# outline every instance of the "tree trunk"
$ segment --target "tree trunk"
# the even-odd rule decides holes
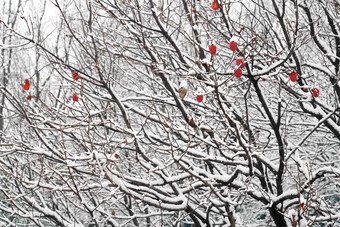
[[[284,215],[279,211],[278,211],[276,207],[272,206],[270,209],[270,213],[277,227],[286,227],[287,225],[286,220],[285,222]]]

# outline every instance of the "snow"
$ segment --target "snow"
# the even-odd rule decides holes
[[[181,88],[188,89],[188,84],[186,80],[182,80],[179,86]]]
[[[297,221],[298,220],[298,216],[296,210],[294,209],[290,209],[288,213],[288,216],[290,220]]]
[[[287,190],[280,195],[278,196],[271,195],[271,200],[274,204],[275,203],[282,200],[282,199],[286,200],[287,199],[291,199],[297,197],[298,193],[295,189],[291,190]]]
[[[175,219],[188,218],[188,210],[204,219],[207,215],[207,208],[211,206],[211,225],[227,225],[226,204],[230,205],[239,226],[259,226],[272,221],[267,208],[259,214],[267,214],[263,223],[258,224],[256,219],[260,207],[268,207],[280,202],[277,206],[290,220],[301,215],[300,226],[312,225],[312,220],[329,222],[339,217],[337,204],[325,198],[336,193],[340,172],[337,160],[338,142],[336,131],[340,134],[338,101],[334,91],[339,82],[335,86],[328,80],[335,78],[335,68],[329,58],[336,59],[335,52],[332,34],[323,23],[326,15],[318,14],[318,2],[310,7],[315,15],[320,15],[320,20],[315,21],[319,39],[327,54],[322,54],[306,29],[299,29],[292,49],[288,50],[275,14],[261,14],[263,8],[252,5],[252,1],[229,3],[228,20],[237,22],[231,28],[232,36],[222,21],[221,12],[210,10],[211,2],[195,1],[188,5],[190,14],[184,14],[182,3],[175,1],[154,1],[155,6],[150,9],[150,2],[138,1],[118,1],[116,5],[108,6],[100,0],[94,6],[81,1],[63,5],[69,25],[58,16],[58,27],[51,36],[61,35],[57,46],[50,42],[42,27],[40,39],[35,20],[20,20],[26,29],[3,29],[4,38],[14,33],[13,43],[0,42],[0,47],[6,54],[0,57],[7,68],[9,59],[15,61],[7,87],[1,84],[1,93],[4,97],[5,131],[1,135],[1,172],[0,197],[5,201],[0,206],[0,211],[40,223],[42,217],[53,217],[69,226],[82,226],[78,220],[62,214],[75,214],[85,226],[88,219],[97,219],[100,226],[108,219],[118,226],[131,224],[136,217],[142,227],[149,216],[154,226],[164,216],[162,221],[167,222],[167,215],[176,215]],[[282,194],[277,196],[277,187],[279,160],[277,138],[267,116],[272,115],[275,120],[281,117],[280,133],[285,153]],[[41,98],[30,102],[20,100],[27,95],[20,84],[22,78],[35,78],[35,65],[41,73]],[[317,86],[321,91],[320,97],[314,98],[311,93],[301,91],[302,84],[290,82],[286,73],[298,67],[290,53],[296,54],[300,62],[304,87],[311,89]],[[236,58],[242,55],[248,62],[246,75],[238,81],[232,76]],[[270,111],[265,112],[249,76],[268,79],[259,81],[260,90]],[[294,27],[295,6],[286,0],[285,25]],[[220,49],[219,55],[211,58],[207,48],[213,41]],[[232,53],[227,46],[229,41],[239,42],[242,51]],[[74,82],[68,73],[75,68],[85,76]],[[38,64],[34,65],[35,56],[20,54],[34,46],[33,54],[42,57]],[[256,144],[249,140],[248,129],[259,131]],[[80,103],[73,103],[69,96],[74,92],[81,95]],[[188,89],[185,99],[178,98],[178,88]],[[204,102],[198,103],[195,99],[196,94],[205,94]],[[309,207],[323,210],[316,216],[308,211]],[[201,47],[208,57],[203,59],[196,51]],[[256,34],[247,26],[242,26],[256,22]],[[298,24],[307,24],[302,10]],[[66,37],[70,28],[79,39]],[[192,33],[192,29],[198,29],[200,43]],[[90,21],[89,10],[94,10],[95,20]],[[231,127],[224,113],[236,122]],[[302,212],[299,203],[304,202],[308,209]],[[6,59],[9,48],[16,54]],[[273,12],[272,3],[267,3],[268,12]],[[280,114],[277,107],[279,101],[283,106]],[[235,138],[236,127],[241,138]],[[223,97],[221,106],[216,96]],[[302,193],[308,197],[308,207]],[[193,7],[200,11],[193,15]],[[33,43],[23,47],[25,41]],[[203,80],[195,78],[199,73]],[[100,69],[93,68],[100,63]],[[118,159],[114,154],[122,154]],[[194,22],[187,20],[189,15]],[[251,164],[253,173],[248,169]]]
[[[46,207],[42,207],[38,205],[38,203],[34,198],[25,196],[25,199],[31,203],[33,207],[34,207],[45,215],[54,217],[57,221],[63,224],[67,227],[81,227],[85,226],[77,222],[71,222],[71,221],[66,219],[66,217],[62,217],[56,212],[51,210]]]
[[[124,182],[115,175],[113,174],[109,171],[107,171],[106,174],[109,179],[118,186],[124,191],[128,192],[128,190],[125,185]]]
[[[299,225],[300,223],[300,227],[307,227],[308,222],[307,221],[303,216],[300,220]]]
[[[239,38],[237,36],[233,36],[230,38],[230,42],[234,41],[234,42],[238,43],[239,42]]]
[[[203,64],[212,65],[212,62],[210,61],[206,58],[205,58],[201,60],[202,65]]]

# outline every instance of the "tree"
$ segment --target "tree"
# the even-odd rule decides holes
[[[40,68],[48,70],[46,86],[41,88],[39,99],[25,100],[15,95],[18,89],[1,86],[9,114],[14,114],[19,121],[14,127],[7,127],[4,132],[7,136],[2,145],[3,157],[1,161],[2,179],[0,193],[7,203],[0,205],[2,222],[14,225],[26,221],[37,225],[84,226],[118,226],[122,225],[149,226],[179,226],[185,224],[199,226],[229,225],[234,226],[290,226],[335,226],[339,224],[339,159],[337,153],[340,138],[339,103],[339,72],[340,50],[339,3],[319,0],[312,2],[301,1],[263,0],[235,1],[217,0],[212,10],[212,1],[131,0],[115,1],[104,0],[64,3],[56,0],[52,2],[58,10],[62,23],[58,28],[57,44],[53,47],[43,36],[38,40],[29,33],[34,27],[18,31],[3,21],[2,26],[20,39],[34,45],[48,63]],[[216,53],[208,51],[212,44],[216,45]],[[242,70],[242,76],[235,76],[237,70]],[[197,96],[204,96],[202,103]]]
[[[14,38],[12,33],[10,33],[6,34],[6,30],[2,30],[1,33],[2,38],[1,43],[2,41],[1,55],[1,78],[2,86],[6,88],[8,83],[8,75],[11,74],[12,57],[13,53],[11,48],[3,48],[2,46],[5,45],[11,46],[13,39]],[[16,23],[19,11],[20,1],[19,2],[16,9],[10,1],[7,5],[5,1],[2,3],[3,11],[8,10],[9,11],[8,15],[4,14],[4,11],[3,14],[5,16],[2,20],[6,21],[7,26],[8,26],[13,29]],[[1,96],[0,113],[0,131],[3,131],[4,127],[4,110],[5,96],[3,95]]]

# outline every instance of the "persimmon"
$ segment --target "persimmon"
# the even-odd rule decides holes
[[[80,77],[78,73],[77,72],[73,72],[72,76],[74,80],[78,80]]]
[[[209,50],[211,54],[211,55],[215,55],[217,50],[217,49],[216,45],[211,45],[209,46]]]
[[[232,40],[229,44],[229,46],[230,50],[235,51],[237,50],[237,46],[238,46],[237,42],[233,41]]]
[[[79,100],[79,99],[76,93],[74,93],[72,97],[72,98],[74,102],[78,102]]]
[[[315,98],[317,98],[318,97],[320,92],[319,89],[315,88],[313,90],[312,88],[312,93]]]
[[[202,102],[203,100],[203,95],[197,95],[196,98],[197,102]]]
[[[238,70],[234,70],[234,73],[235,77],[240,78],[242,75],[242,70],[240,69],[236,69]]]
[[[26,78],[25,83],[23,86],[24,91],[25,90],[29,90],[30,88],[30,84],[29,79],[28,81]]]
[[[238,59],[236,59],[236,63],[239,66],[239,65],[242,65],[240,67],[244,67],[246,63],[243,63],[244,59],[243,58],[238,58]],[[243,64],[242,64],[243,63]]]
[[[211,6],[212,9],[214,10],[218,10],[219,8],[218,4],[216,0],[214,0]]]
[[[294,72],[291,72],[289,76],[291,81],[294,82],[297,80],[297,72],[293,71]]]

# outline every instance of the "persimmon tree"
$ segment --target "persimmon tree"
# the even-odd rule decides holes
[[[339,99],[340,26],[339,16],[340,7],[338,1],[258,0],[239,1],[159,0],[106,0],[65,2],[53,0],[49,6],[58,11],[55,35],[43,34],[37,40],[34,23],[25,23],[25,29],[17,29],[3,21],[1,25],[3,29],[16,35],[18,42],[33,46],[44,60],[37,65],[38,77],[31,77],[30,82],[35,85],[38,79],[45,81],[45,86],[35,86],[39,91],[39,97],[26,99],[24,88],[25,76],[20,87],[1,86],[1,93],[6,99],[3,104],[8,116],[16,120],[7,120],[2,145],[0,196],[4,202],[0,207],[0,219],[9,226],[26,222],[42,226],[50,225],[67,226],[180,226],[185,224],[193,226],[265,226],[337,226],[340,218],[339,182],[340,172],[338,153],[340,138]]]

